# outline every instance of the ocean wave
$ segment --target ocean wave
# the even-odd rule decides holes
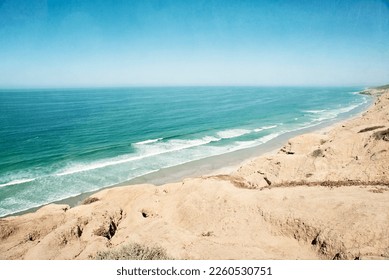
[[[3,217],[7,215],[11,215],[17,213],[31,209],[36,207],[40,207],[49,203],[62,200],[67,199],[78,196],[86,192],[84,191],[77,191],[73,188],[69,189],[65,189],[68,191],[63,192],[59,192],[54,194],[52,193],[45,198],[42,199],[43,195],[36,194],[34,195],[38,196],[31,200],[31,197],[28,197],[28,199],[20,197],[8,197],[0,202],[0,217]],[[119,182],[109,184],[97,185],[90,185],[94,187],[88,188],[88,192],[98,191],[98,190],[118,184]],[[140,173],[135,176],[126,179],[125,181],[129,181],[129,180],[159,171],[161,169],[153,169]],[[35,200],[40,199],[40,202]],[[47,192],[44,193],[47,195]]]
[[[337,117],[342,114],[347,113],[351,111],[368,102],[368,100],[363,98],[363,102],[356,104],[348,105],[350,106],[335,109],[321,110],[306,110],[302,111],[302,112],[311,114],[318,117],[314,117],[313,121],[319,122],[336,118]]]
[[[139,160],[168,153],[192,148],[205,145],[225,139],[230,139],[235,138],[255,132],[259,132],[265,130],[277,127],[277,125],[271,125],[253,129],[232,129],[216,132],[216,136],[207,136],[197,139],[172,139],[167,141],[163,141],[163,138],[151,139],[135,143],[135,154],[125,155],[114,158],[87,163],[72,164],[56,174],[57,176],[61,176],[98,169]],[[336,109],[324,110],[305,110],[304,112],[314,115],[311,121],[305,128],[316,125],[324,121],[336,118],[339,114],[347,113],[368,101],[364,101],[363,103],[355,104],[345,107]],[[232,149],[237,150],[242,149],[247,146],[264,144],[283,133],[281,132],[275,132],[257,139],[256,143],[237,144],[237,146]]]
[[[253,147],[257,146],[259,144],[258,141],[254,140],[250,140],[252,141],[236,141],[233,145],[233,146],[229,148],[224,152],[229,152],[236,151]]]
[[[341,114],[343,114],[349,112],[358,107],[362,105],[363,103],[359,104],[356,104],[341,108],[336,109],[326,110],[322,112],[318,113],[318,117],[313,119],[315,120],[313,121],[322,121],[336,118],[337,117]]]
[[[226,130],[218,132],[217,134],[220,138],[225,139],[229,139],[239,137],[248,134],[252,132],[252,130],[244,129],[229,129],[231,130]]]
[[[258,132],[269,129],[274,128],[278,127],[276,126],[278,125],[273,125],[269,126],[265,126],[260,128],[257,128],[252,131],[257,132]]]
[[[73,164],[71,166],[56,174],[58,176],[63,176],[81,172],[83,172],[110,166],[121,164],[146,158],[163,154],[181,150],[199,146],[208,144],[216,141],[220,141],[220,138],[210,136],[206,136],[200,139],[188,140],[176,139],[170,140],[166,142],[156,142],[152,145],[141,145],[137,149],[137,154],[130,156],[128,155],[92,163],[82,164]]]
[[[315,114],[319,114],[323,112],[324,112],[328,111],[326,110],[322,109],[324,110],[303,110],[302,112],[306,113]]]
[[[125,155],[114,158],[97,161],[89,163],[74,163],[58,172],[55,176],[63,176],[102,168],[140,160],[147,158],[164,154],[183,150],[206,145],[213,142],[217,142],[223,139],[229,139],[239,137],[247,134],[277,127],[277,125],[272,125],[266,126],[252,130],[246,129],[233,129],[216,132],[216,136],[207,136],[197,139],[173,139],[166,141],[162,141],[163,138],[152,139],[139,142],[134,145],[135,149],[135,153],[131,155]]]
[[[142,141],[135,143],[133,144],[136,145],[144,145],[157,142],[163,140],[163,138],[156,138],[158,139],[153,139]]]
[[[225,153],[254,147],[261,145],[268,142],[286,132],[278,132],[276,133],[272,133],[255,140],[245,141],[238,141],[234,142],[232,146],[225,150]]]
[[[13,185],[17,185],[33,181],[37,178],[32,178],[34,179],[19,179],[8,182],[9,183],[0,184],[0,188]]]
[[[280,132],[276,133],[272,133],[268,135],[262,137],[257,140],[259,141],[261,145],[262,144],[266,143],[275,138],[279,136],[285,132]]]

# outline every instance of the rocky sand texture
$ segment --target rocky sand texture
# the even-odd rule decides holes
[[[0,259],[94,259],[99,251],[117,250],[135,242],[149,246],[161,246],[173,259],[389,259],[389,90],[381,89],[372,93],[378,94],[374,105],[361,116],[334,126],[330,131],[306,134],[293,138],[275,154],[259,157],[243,165],[233,173],[185,179],[181,182],[159,186],[139,185],[113,188],[100,191],[89,198],[81,205],[71,208],[66,205],[47,205],[34,213],[0,219]]]

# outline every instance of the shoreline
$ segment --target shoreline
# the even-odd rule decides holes
[[[65,204],[49,204],[32,213],[0,219],[0,259],[95,259],[101,251],[115,259],[119,258],[117,251],[123,249],[125,245],[137,243],[147,246],[163,248],[170,258],[186,260],[227,259],[357,259],[370,260],[389,259],[389,149],[389,88],[377,97],[367,111],[360,112],[344,121],[334,123],[288,139],[281,148],[241,162],[239,167],[230,173],[204,175],[161,185],[141,184],[108,188],[96,192],[75,208]]]
[[[145,184],[151,184],[156,186],[160,186],[165,184],[178,182],[188,178],[230,173],[234,172],[240,167],[250,161],[258,157],[271,155],[276,153],[291,138],[308,133],[325,133],[342,123],[359,117],[367,111],[373,106],[376,96],[371,94],[371,99],[349,112],[345,113],[343,117],[326,121],[312,126],[291,131],[284,133],[265,143],[260,145],[231,152],[204,158],[165,168],[134,178],[124,182],[112,185],[66,198],[53,201],[49,203],[6,215],[0,218],[0,219],[14,216],[18,216],[34,212],[45,206],[52,204],[64,204],[68,205],[72,208],[82,204],[83,201],[94,194],[107,189],[132,185]],[[362,94],[365,90],[355,94]]]

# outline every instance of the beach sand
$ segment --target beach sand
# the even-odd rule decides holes
[[[232,171],[215,172],[210,175],[185,179],[180,182],[161,185],[134,185],[106,189],[92,195],[87,203],[71,208],[67,205],[50,204],[33,213],[0,219],[0,259],[93,259],[99,251],[118,249],[127,244],[135,242],[150,246],[161,246],[173,259],[389,259],[389,90],[382,89],[373,94],[379,94],[373,106],[360,116],[333,126],[329,129],[297,136],[291,139],[278,151],[258,157],[246,162]]]

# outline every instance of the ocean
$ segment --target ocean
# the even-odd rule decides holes
[[[361,111],[371,101],[371,97],[355,94],[363,88],[352,87],[139,87],[129,88],[0,90],[0,217],[56,201],[121,183],[174,166],[194,161],[259,147],[291,132],[314,127],[346,118]]]

